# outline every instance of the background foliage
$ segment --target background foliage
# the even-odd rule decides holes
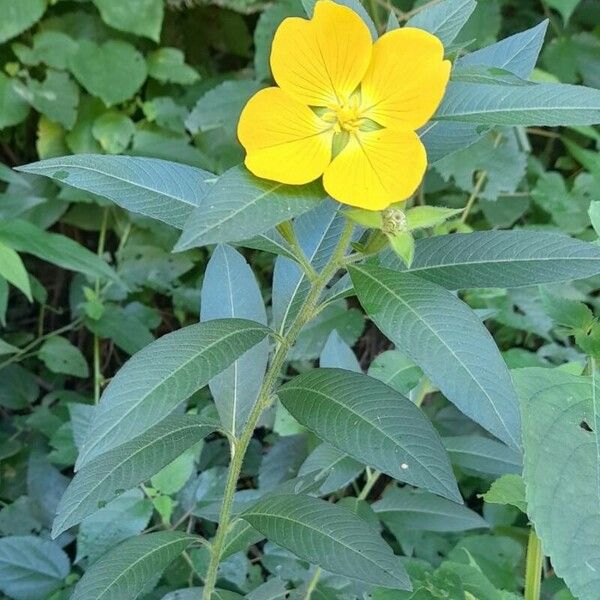
[[[282,235],[264,234],[245,244],[240,252],[220,241],[242,242],[253,236],[255,221],[305,213],[295,224],[304,251],[318,270],[342,224],[328,202],[307,213],[320,197],[318,188],[298,196],[272,185],[266,196],[270,209],[224,223],[218,218],[185,226],[194,204],[168,202],[177,189],[197,204],[215,176],[227,172],[221,195],[249,188],[248,174],[236,167],[244,157],[235,136],[235,125],[243,103],[270,80],[268,57],[273,31],[285,16],[306,14],[300,1],[0,0],[0,594],[17,600],[68,599],[84,573],[92,573],[73,597],[171,599],[198,598],[210,555],[190,533],[213,536],[229,460],[226,438],[203,425],[193,415],[217,419],[235,436],[246,420],[261,381],[270,343],[259,324],[270,323],[284,333],[298,310],[309,284],[295,264],[270,253],[292,256]],[[413,268],[449,290],[467,289],[459,294],[485,322],[511,369],[521,397],[551,396],[541,408],[526,402],[523,442],[533,448],[525,463],[511,445],[511,430],[479,416],[478,422],[509,444],[504,446],[468,417],[473,416],[469,403],[491,397],[502,384],[495,377],[465,395],[459,411],[447,398],[454,389],[438,390],[429,371],[447,363],[441,357],[428,368],[427,357],[395,350],[405,344],[404,329],[373,323],[355,299],[346,299],[347,277],[331,292],[331,303],[305,327],[291,352],[289,373],[302,374],[283,389],[250,444],[236,501],[247,520],[237,521],[228,537],[219,573],[219,596],[354,598],[370,588],[349,578],[360,572],[364,582],[392,587],[405,576],[394,568],[389,546],[411,558],[404,562],[416,592],[375,589],[376,598],[509,600],[522,597],[529,520],[526,509],[544,539],[545,551],[562,564],[572,564],[571,590],[580,598],[593,598],[578,570],[578,544],[598,543],[598,520],[584,540],[572,536],[588,511],[598,517],[582,485],[597,478],[597,448],[587,437],[597,429],[595,380],[581,375],[599,351],[598,277],[553,285],[530,265],[520,266],[519,245],[503,247],[512,269],[485,279],[485,267],[463,266],[459,284],[452,269],[428,268],[425,244]],[[421,193],[427,204],[463,209],[462,214],[431,229],[434,235],[483,229],[558,232],[595,243],[600,230],[600,134],[594,128],[492,128],[458,122],[448,136],[428,131],[432,166]],[[600,88],[600,6],[594,0],[459,0],[456,19],[437,32],[454,52],[474,51],[525,29],[534,47],[550,19],[543,49],[531,79]],[[314,411],[304,414],[298,396],[335,385],[335,370],[318,380],[310,366],[363,371],[419,404],[441,437],[440,447],[425,458],[445,470],[446,450],[466,506],[452,502],[458,494],[453,481],[438,481],[435,491],[427,473],[406,480],[402,466],[390,460],[396,450],[384,434],[364,447],[344,447],[340,432],[318,430],[327,421]],[[303,521],[313,508],[293,503],[294,486],[308,485],[301,477],[316,471],[327,474],[319,494],[339,501],[318,513],[313,528],[336,521],[356,543],[351,549],[319,540],[326,572],[316,569],[278,544],[281,529],[273,519],[299,511]],[[111,181],[90,181],[90,163],[80,162],[75,176],[67,158],[38,172],[54,180],[13,171],[10,167],[66,155],[105,154],[104,163],[95,162],[118,179],[121,172],[111,156],[157,157],[200,168],[194,176],[152,163],[153,187],[139,186],[148,177],[148,162],[129,163],[126,176],[134,179],[128,189]],[[133,417],[117,429],[100,426],[95,447],[84,446],[92,408],[111,379],[107,412],[135,382],[144,393]],[[402,23],[424,26],[434,3],[383,0],[369,6],[376,28],[384,30],[390,9]],[[191,377],[154,395],[144,364],[150,352],[158,353],[158,382],[184,347],[190,358]],[[573,597],[548,561],[544,564],[543,599],[568,600]],[[159,337],[163,346],[138,355],[138,374],[115,376],[126,360]],[[598,267],[555,261],[554,274],[582,278]],[[514,56],[508,71],[493,76],[526,79],[530,76],[527,58]],[[450,315],[410,297],[411,275],[406,276],[402,295],[424,314]],[[88,468],[81,487],[64,495],[77,459]],[[484,82],[490,73],[462,63],[462,83]],[[415,424],[403,432],[403,421],[416,418],[413,403],[406,406],[393,434],[415,435]],[[542,507],[555,494],[568,511],[549,519]],[[208,343],[222,343],[221,363],[203,358],[202,349]],[[357,266],[350,275],[358,290],[374,273]],[[160,420],[187,398],[192,413]],[[283,494],[254,502],[262,494],[294,480]],[[348,520],[337,504],[359,514],[363,528]],[[363,563],[362,550],[371,543],[376,563]],[[220,299],[228,290],[238,303],[226,309]],[[428,488],[430,492],[399,486],[394,478]],[[459,372],[449,374],[455,387],[467,386]],[[535,484],[525,498],[521,472]],[[57,507],[65,518],[54,523],[55,540],[49,537]],[[143,446],[150,459],[135,462],[135,453]],[[94,464],[94,456],[107,449],[111,458]],[[318,438],[341,436],[336,448]],[[179,329],[207,320],[201,331]],[[118,565],[140,564],[125,576]],[[533,278],[548,285],[521,288]],[[467,317],[457,305],[453,323]],[[239,374],[224,369],[236,358]],[[431,424],[424,418],[417,426],[428,432]],[[537,447],[549,435],[555,444]],[[370,534],[380,530],[388,544]]]

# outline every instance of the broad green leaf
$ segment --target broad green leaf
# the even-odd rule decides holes
[[[124,540],[140,533],[147,526],[153,511],[152,505],[140,489],[133,489],[119,496],[102,508],[82,521],[77,537],[77,552],[76,563],[87,557],[90,565],[113,547]]]
[[[266,337],[269,331],[266,327],[257,323],[241,319],[222,319],[189,326],[166,335],[146,347],[129,360],[114,377],[102,395],[76,466],[80,467],[92,458],[125,442],[155,425],[244,353]]]
[[[36,110],[53,122],[58,123],[68,129],[75,125],[79,100],[79,89],[75,82],[65,72],[49,69],[43,82],[32,79],[28,79],[26,84],[21,83],[15,84],[15,91]]]
[[[550,557],[557,575],[563,579],[574,595],[582,600],[595,600],[600,584],[600,418],[599,384],[588,377],[577,376],[561,370],[531,369],[516,370],[514,374],[523,412],[524,474],[528,514],[542,543],[544,554]]]
[[[118,154],[124,151],[129,144],[135,131],[135,126],[132,120],[125,114],[115,111],[108,111],[95,119],[92,128],[92,134],[106,152],[110,154]]]
[[[236,129],[242,109],[251,96],[264,86],[253,80],[233,80],[224,82],[211,89],[199,99],[194,108],[190,113],[185,122],[186,128],[193,134],[223,127],[233,135]]]
[[[77,42],[68,35],[59,31],[47,30],[43,30],[33,36],[31,48],[19,43],[12,44],[11,48],[21,62],[29,66],[36,66],[41,63],[45,64],[50,67],[61,70],[67,69],[69,57],[77,51]]]
[[[198,542],[198,538],[178,531],[163,531],[140,536],[127,540],[106,554],[89,568],[75,588],[70,600],[119,600],[138,598],[151,583],[155,583],[169,564],[191,545]]]
[[[16,600],[41,600],[45,598],[61,586],[65,577],[70,573],[70,560],[60,546],[50,541],[33,536],[11,536],[0,539],[0,590],[10,597]]]
[[[0,72],[0,130],[6,127],[10,127],[18,124],[26,118],[30,109],[28,104],[17,91],[16,80],[8,78],[5,74]]]
[[[120,156],[86,155],[79,155],[46,160],[20,167],[19,170],[29,173],[46,176],[73,187],[110,199],[122,208],[162,221],[181,229],[188,217],[209,189],[214,176],[200,169],[158,159]]]
[[[485,502],[506,505],[511,505],[520,509],[523,513],[527,513],[527,506],[525,498],[526,492],[525,483],[523,479],[520,475],[512,474],[507,474],[494,481],[489,490],[482,496]]]
[[[521,474],[522,468],[522,458],[521,453],[493,439],[477,435],[465,435],[463,436],[446,437],[442,440],[453,464],[468,471],[472,471],[485,475]]]
[[[210,190],[201,200],[198,206],[187,221],[176,249],[181,250],[215,243],[240,241],[268,231],[281,222],[299,215],[315,207],[325,194],[317,183],[304,186],[292,186],[256,178],[243,167],[238,166],[231,169],[221,176]]]
[[[364,375],[340,369],[315,369],[297,376],[277,391],[279,399],[295,419],[328,443],[362,463],[378,469],[399,480],[421,487],[458,502],[462,502],[448,459],[438,435],[428,420],[415,404],[381,382]]]
[[[146,78],[147,70],[143,55],[133,46],[126,42],[118,40],[110,40],[101,45],[96,44],[88,39],[79,40],[79,47],[77,52],[71,56],[69,62],[71,71],[80,84],[91,94],[102,99],[106,106],[111,106],[129,99],[140,89]]]
[[[411,390],[418,384],[422,376],[422,372],[420,368],[403,353],[396,350],[389,350],[377,356],[369,366],[368,375],[379,380],[404,395],[408,395]]]
[[[367,523],[350,511],[313,497],[297,495],[275,495],[262,500],[240,515],[270,540],[294,553],[299,558],[320,566],[327,571],[383,587],[398,589],[410,589],[410,581],[398,557],[394,556],[391,549]]]
[[[535,231],[483,231],[466,234],[452,234],[418,240],[410,273],[451,290],[485,287],[509,288],[573,280],[600,274],[600,247],[567,236]],[[406,270],[401,261],[390,252],[382,256],[380,261],[383,266],[397,270]]]
[[[242,255],[229,246],[219,245],[214,251],[206,267],[202,286],[200,316],[202,322],[220,318],[244,318],[266,325],[267,319],[264,303],[260,289],[252,270]],[[267,364],[269,352],[268,341],[264,340],[248,351],[224,371],[212,379],[209,384],[223,427],[234,436],[238,437],[258,397]]]
[[[56,537],[106,505],[122,493],[149,479],[185,451],[214,430],[214,426],[199,417],[190,415],[171,415],[141,435],[89,461],[78,471],[61,499],[51,534]]]
[[[344,369],[361,373],[362,369],[351,347],[344,341],[335,329],[330,334],[321,353],[319,360],[320,367],[328,367]]]
[[[427,31],[433,34],[440,39],[445,46],[449,46],[454,40],[477,6],[476,0],[443,0],[425,8],[407,21],[406,26],[419,28]]]
[[[264,539],[263,534],[254,529],[249,523],[240,519],[234,522],[228,530],[223,547],[222,558],[223,560],[236,553],[242,551],[246,551],[251,546]]]
[[[23,292],[29,301],[33,301],[29,277],[22,260],[13,247],[6,245],[0,237],[0,276]]]
[[[600,90],[588,87],[563,84],[542,83],[529,86],[497,85],[450,82],[445,97],[434,118],[438,120],[452,120],[491,125],[550,126],[569,125],[592,125],[600,122]]]
[[[38,355],[40,359],[46,366],[51,371],[55,373],[62,373],[76,377],[85,378],[89,376],[89,370],[87,362],[80,350],[65,338],[60,336],[55,335],[47,339],[40,348]]]
[[[351,266],[350,273],[360,302],[381,331],[401,350],[407,353],[423,370],[427,376],[461,411],[512,447],[520,447],[520,418],[517,399],[508,370],[491,335],[471,309],[450,292],[439,286],[407,273],[400,273],[374,266]]]
[[[18,364],[11,364],[0,370],[0,406],[12,409],[18,410],[26,408],[36,400],[39,394],[39,387],[34,375]]]
[[[19,348],[0,339],[0,356],[5,355],[18,353],[19,352]]]
[[[114,2],[114,0],[94,0],[94,4],[98,7],[103,20],[110,26],[118,30],[136,34],[147,37],[157,42],[159,41],[163,17],[163,0],[129,0],[125,2]]]
[[[0,0],[0,15],[2,15],[0,22],[0,44],[18,35],[36,23],[43,15],[47,7],[46,0],[20,0],[16,2],[13,0]]]
[[[162,47],[149,54],[147,59],[149,76],[163,83],[174,83],[184,85],[189,85],[195,82],[199,79],[198,73],[190,66],[185,63],[185,57],[182,51],[176,48]]]
[[[573,13],[578,6],[582,0],[546,0],[548,6],[555,9],[560,13],[564,21],[565,25],[568,25],[570,19]]]
[[[409,488],[390,488],[384,495],[382,499],[372,505],[373,510],[382,521],[393,529],[400,530],[435,531],[443,532],[458,531],[464,531],[489,527],[488,523],[478,514],[467,507],[430,493],[413,490]]]
[[[114,281],[119,281],[118,277],[111,267],[101,258],[73,240],[60,234],[45,232],[26,220],[13,220],[0,223],[0,242],[4,241],[19,252],[33,255],[45,261],[50,262],[64,269],[78,272],[93,278],[110,279]]]

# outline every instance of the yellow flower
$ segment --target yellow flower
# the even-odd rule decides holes
[[[261,90],[248,101],[241,115],[238,127],[238,136],[247,153],[245,163],[248,169],[259,177],[289,184],[305,184],[322,176],[325,190],[339,202],[371,210],[381,210],[393,203],[409,198],[421,182],[427,166],[426,152],[415,131],[429,120],[441,101],[449,78],[450,63],[443,58],[444,50],[440,39],[418,28],[403,28],[388,32],[373,43],[367,26],[354,11],[329,0],[318,0],[312,19],[286,18],[274,35],[270,63],[277,86]]]

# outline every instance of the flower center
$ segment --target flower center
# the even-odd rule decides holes
[[[322,115],[322,119],[329,123],[333,124],[336,133],[347,132],[354,132],[358,131],[363,122],[360,112],[358,99],[355,95],[349,101],[345,101],[340,104],[330,106],[329,111]]]

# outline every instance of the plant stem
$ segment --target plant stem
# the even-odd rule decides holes
[[[266,374],[257,400],[250,414],[246,425],[239,438],[231,442],[231,460],[219,520],[219,525],[212,543],[211,558],[206,577],[202,596],[203,600],[210,600],[215,588],[218,567],[227,533],[231,520],[234,497],[245,454],[261,415],[270,404],[273,392],[285,362],[288,350],[292,346],[303,327],[312,317],[323,291],[328,283],[343,263],[345,253],[351,239],[354,226],[348,220],[336,247],[329,261],[314,281],[308,294],[289,330],[277,344],[271,363]]]
[[[543,558],[541,543],[535,532],[534,528],[531,526],[529,537],[527,551],[524,596],[524,600],[539,600],[541,592],[541,578]]]
[[[364,486],[361,491],[357,497],[360,500],[365,500],[375,484],[381,475],[381,472],[375,470],[371,471],[371,470],[367,468],[367,480]]]
[[[93,341],[93,365],[94,387],[94,404],[98,404],[100,398],[102,377],[101,366],[101,355],[100,340],[97,334],[94,334]],[[105,246],[109,211],[108,208],[104,208],[97,246],[97,254],[100,258],[103,255]],[[100,278],[96,278],[95,288],[96,297],[100,295]]]

